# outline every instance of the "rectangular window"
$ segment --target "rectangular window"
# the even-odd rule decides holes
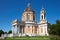
[[[43,33],[43,28],[41,26],[41,33]]]

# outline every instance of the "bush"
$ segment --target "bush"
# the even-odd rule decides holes
[[[50,40],[60,40],[60,36],[54,35],[50,35]]]

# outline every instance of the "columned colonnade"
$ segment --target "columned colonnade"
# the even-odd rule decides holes
[[[12,32],[13,36],[18,36],[19,34],[23,34],[24,32],[24,25],[23,24],[19,24],[21,23],[17,20],[15,20],[14,22],[13,20],[12,27]]]

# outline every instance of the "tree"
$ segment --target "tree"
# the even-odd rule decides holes
[[[8,33],[8,34],[12,33],[12,31],[11,29]]]
[[[49,33],[51,34],[55,34],[55,25],[53,23],[50,27],[50,29]]]
[[[4,31],[2,30],[0,30],[0,37],[2,33],[3,35],[4,33]]]
[[[56,24],[60,24],[60,20],[57,19],[56,22]]]
[[[7,32],[4,32],[4,34],[7,34]]]
[[[58,35],[60,35],[60,21],[58,20],[56,20],[56,24],[52,24],[50,27],[50,29],[49,34]]]

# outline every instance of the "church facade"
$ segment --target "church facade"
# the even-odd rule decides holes
[[[36,14],[34,10],[32,8],[29,2],[26,9],[25,7],[25,9],[22,15],[22,21],[17,20],[17,19],[12,22],[12,27],[13,25],[12,30],[12,35],[15,36],[27,36],[25,35],[32,36],[48,36],[49,34],[48,35],[48,30],[49,24],[46,19],[46,12],[44,8],[42,7],[41,11],[40,12],[40,20],[38,24],[36,21]]]

